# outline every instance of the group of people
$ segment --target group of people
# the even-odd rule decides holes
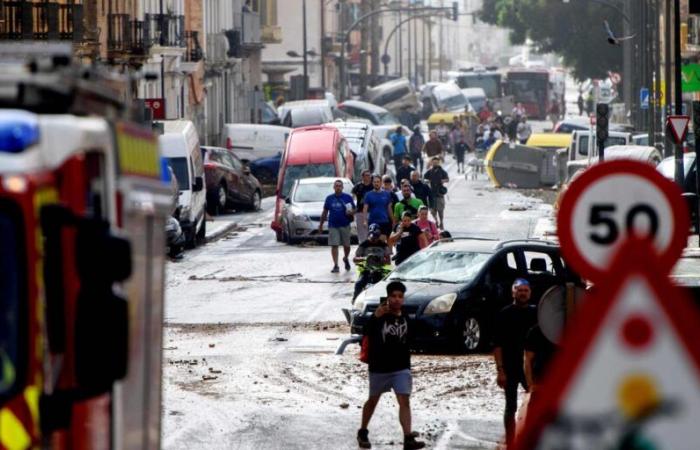
[[[410,367],[410,337],[412,332],[410,323],[401,311],[406,288],[400,281],[393,281],[386,286],[386,296],[366,325],[364,332],[368,339],[367,346],[369,373],[369,395],[363,407],[360,428],[357,433],[357,440],[360,448],[371,448],[368,428],[371,417],[382,394],[394,390],[399,406],[399,419],[404,435],[404,449],[420,449],[426,445],[416,439],[417,434],[412,431],[410,401],[413,382]],[[517,410],[518,387],[523,386],[530,395],[530,402],[536,401],[543,376],[558,347],[544,336],[537,322],[537,309],[530,302],[532,292],[528,280],[519,278],[512,285],[513,302],[501,310],[496,317],[494,337],[494,356],[496,367],[496,384],[505,391],[504,421],[507,447],[511,448],[515,435],[515,417]]]
[[[531,127],[527,120],[526,112],[522,103],[516,103],[509,116],[504,116],[500,113],[492,114],[486,103],[479,114],[480,122],[477,128],[476,138],[477,140],[477,148],[481,150],[486,150],[492,146],[498,139],[507,142],[516,142],[521,144],[525,144],[532,133]]]
[[[353,187],[352,195],[343,191],[344,186],[341,180],[334,181],[334,192],[326,197],[319,224],[319,232],[323,231],[324,224],[328,223],[328,242],[333,262],[332,273],[340,272],[340,263],[339,247],[344,247],[342,261],[346,271],[350,271],[351,223],[356,222],[359,246],[354,259],[355,264],[364,260],[363,252],[369,247],[386,246],[389,255],[396,249],[393,259],[397,265],[421,249],[440,238],[440,230],[444,229],[445,189],[444,184],[449,181],[448,173],[441,167],[440,157],[433,157],[429,168],[424,175],[429,184],[422,181],[420,174],[412,165],[407,155],[402,161],[397,172],[400,180],[400,189],[395,188],[391,175],[374,175],[368,170],[362,171],[362,179]],[[355,297],[368,282],[361,271],[356,287]],[[439,218],[437,223],[429,218],[430,208],[434,217]]]

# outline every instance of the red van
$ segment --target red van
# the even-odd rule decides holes
[[[276,194],[275,214],[270,227],[276,232],[278,242],[282,240],[281,223],[281,214],[284,202],[296,180],[305,178],[318,177],[335,177],[353,179],[354,169],[354,162],[353,155],[343,137],[335,127],[320,125],[293,129],[289,136],[286,148],[281,161]]]

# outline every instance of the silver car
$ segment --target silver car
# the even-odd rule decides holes
[[[303,240],[327,239],[328,235],[327,221],[324,225],[323,230],[319,233],[319,223],[326,197],[333,193],[333,185],[337,177],[317,177],[297,180],[290,191],[289,195],[285,200],[285,205],[282,211],[282,233],[284,242],[291,244]],[[349,179],[341,178],[344,185],[344,193],[351,195],[353,184]],[[354,241],[358,238],[354,220],[351,224],[351,235]]]

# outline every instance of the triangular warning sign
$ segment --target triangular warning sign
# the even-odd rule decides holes
[[[688,116],[669,116],[667,120],[667,125],[671,130],[674,136],[676,144],[681,144],[684,139],[688,129],[688,125],[690,120]]]
[[[566,333],[562,346],[542,385],[531,400],[522,432],[517,438],[516,449],[582,448],[591,449],[613,448],[696,449],[700,442],[700,331],[700,315],[681,289],[671,284],[665,271],[653,266],[653,251],[648,244],[638,241],[623,246],[615,259],[611,272],[621,274],[596,287],[596,292],[584,302]]]

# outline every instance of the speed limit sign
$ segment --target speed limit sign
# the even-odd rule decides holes
[[[651,239],[660,260],[648,262],[671,267],[686,246],[689,227],[688,211],[678,187],[650,166],[642,162],[620,160],[598,164],[588,169],[570,185],[563,197],[558,214],[557,225],[562,254],[568,263],[584,277],[593,281],[602,281],[613,256],[622,243],[631,235]]]

